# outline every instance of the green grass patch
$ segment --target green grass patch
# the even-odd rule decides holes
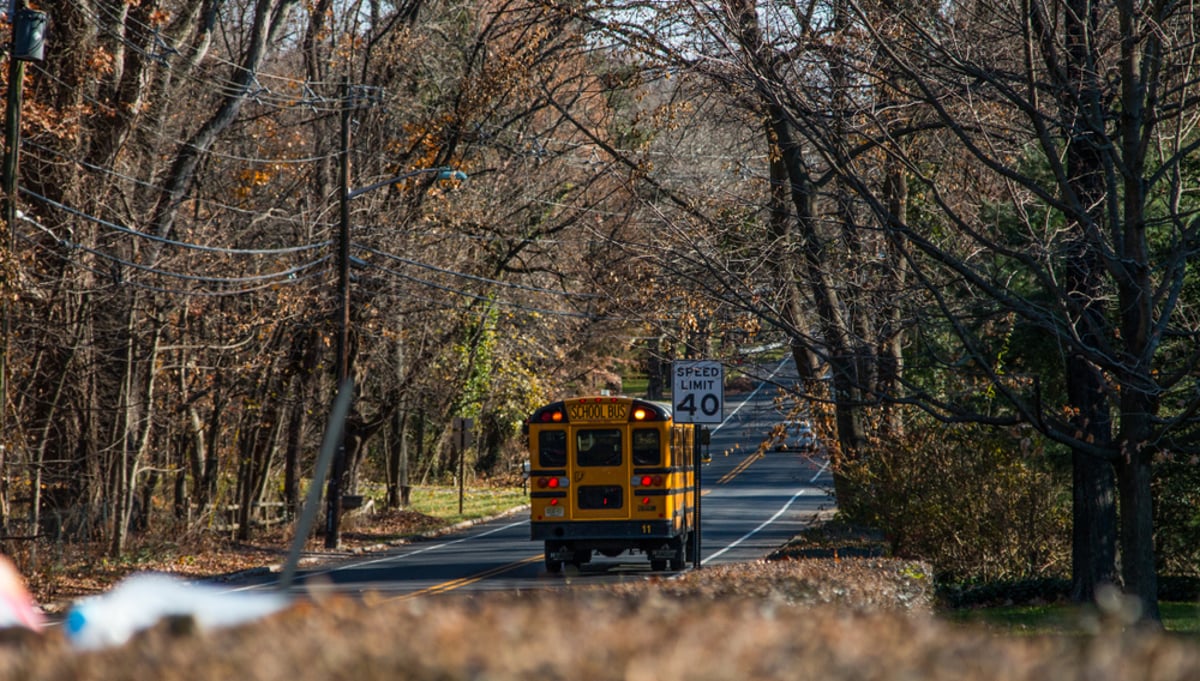
[[[1200,602],[1163,602],[1159,604],[1164,626],[1167,631],[1185,635],[1200,641]]]
[[[1050,604],[1046,605],[1023,605],[970,608],[962,608],[945,612],[944,615],[949,621],[969,625],[982,625],[1006,634],[1020,636],[1061,635],[1065,636],[1084,635],[1095,629],[1095,610],[1074,605]],[[1165,630],[1200,642],[1200,602],[1160,602],[1160,611]]]
[[[969,625],[982,625],[1012,635],[1068,635],[1084,633],[1081,610],[1077,606],[1057,605],[1022,605],[1020,606],[999,606],[972,608],[961,608],[944,612],[945,617],[952,622]]]
[[[445,520],[449,524],[490,517],[528,503],[528,491],[518,487],[508,487],[466,488],[462,494],[462,512],[460,513],[460,499],[458,487],[449,486],[422,486],[413,488],[410,499],[410,509],[431,516]]]
[[[646,395],[649,384],[649,377],[644,375],[636,376],[623,377],[622,381],[622,392],[627,395],[636,397],[640,397]]]

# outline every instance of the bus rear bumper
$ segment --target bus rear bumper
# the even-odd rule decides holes
[[[537,541],[575,541],[614,540],[670,539],[679,536],[680,532],[674,528],[671,522],[666,520],[655,520],[635,521],[585,521],[563,522],[531,522],[531,539]]]

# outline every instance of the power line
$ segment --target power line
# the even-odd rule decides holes
[[[239,156],[209,149],[205,152],[216,158],[252,163],[265,164],[303,164],[316,162],[332,158],[334,154],[295,158],[277,158],[247,157]],[[164,142],[179,146],[186,145],[188,141],[166,135],[156,129],[150,133]],[[53,73],[40,66],[35,65],[34,67],[44,78],[57,82],[65,87],[72,87]],[[85,94],[83,96],[86,101],[99,107],[108,108],[110,105]],[[288,107],[282,107],[280,111],[287,111]]]
[[[299,246],[264,249],[249,249],[209,246],[175,240],[143,232],[90,215],[22,187],[20,192],[73,215],[109,228],[115,231],[160,243],[193,250],[231,255],[281,255],[307,251],[329,247],[333,241],[329,240]],[[44,229],[51,231],[42,225],[37,225]]]
[[[90,9],[94,6],[75,2],[76,7],[82,15],[90,17],[106,36],[120,43],[127,49],[135,52],[185,77],[191,82],[207,88],[215,88],[223,92],[235,92],[242,86],[230,80],[216,81],[204,81],[187,72],[181,72],[173,68],[169,57],[181,54],[162,39],[158,28],[139,21],[134,17],[112,13],[103,3],[95,6],[107,13],[107,18]],[[254,81],[261,88],[251,93],[248,97],[261,102],[263,92],[279,102],[275,106],[285,109],[301,106],[313,107],[331,100],[318,96],[300,98],[284,95],[278,95],[261,85],[259,78],[279,80],[294,86],[302,86],[306,92],[312,93],[312,86],[334,86],[326,83],[303,81],[288,77],[256,72]],[[161,52],[151,52],[132,42],[123,33],[107,28],[114,23],[138,29],[155,37],[157,45],[163,48]],[[233,69],[243,69],[241,65],[210,51],[205,55],[208,60]],[[340,106],[328,110],[335,111],[340,110]]]
[[[554,310],[529,306],[446,286],[397,271],[377,264],[364,261],[367,266],[390,275],[415,283],[419,285],[459,296],[523,311],[565,317],[580,318],[592,321],[627,321],[588,313]]]
[[[432,265],[382,251],[352,242],[350,247],[409,265],[478,282],[526,291],[573,298],[594,299],[601,299],[605,297],[598,294],[578,293],[543,288],[492,279]]]
[[[291,286],[322,276],[322,271],[310,272],[281,281],[273,281],[251,286],[232,289],[217,290],[195,289],[182,289],[151,285],[134,279],[115,279],[112,271],[105,271],[68,257],[57,251],[47,248],[45,244],[24,235],[19,235],[21,240],[81,270],[95,275],[98,279],[108,281],[114,286],[130,286],[139,289],[181,297],[207,298],[241,296],[268,290],[278,289],[281,284]],[[99,257],[107,259],[102,253]]]
[[[28,153],[29,148],[40,150],[48,153],[59,159],[78,165],[87,170],[129,182],[134,185],[157,193],[162,191],[161,187],[150,182],[111,169],[87,162],[76,156],[67,154],[59,150],[22,139],[22,150]],[[204,197],[193,197],[192,200],[201,205],[241,215],[248,215],[256,218],[262,215],[262,210],[244,208],[223,203]],[[276,222],[289,224],[330,228],[332,223],[316,221],[307,222],[288,216],[273,215]],[[52,162],[41,156],[32,153],[32,157],[47,163]],[[277,161],[263,161],[264,164],[273,164]],[[320,157],[313,157],[308,160],[320,160]]]
[[[293,278],[303,272],[327,261],[332,257],[328,255],[284,270],[264,274],[235,277],[219,277],[187,274],[165,270],[133,262],[105,252],[61,239],[60,244],[74,250],[79,250],[127,267],[166,277],[189,281],[223,285],[270,281]]]

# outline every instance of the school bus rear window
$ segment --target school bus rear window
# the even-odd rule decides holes
[[[576,438],[577,465],[582,466],[621,466],[621,452],[622,448],[621,433],[620,429],[587,429],[577,431]]]
[[[632,457],[634,465],[657,465],[661,463],[661,452],[659,431],[655,429],[634,429],[631,436]]]
[[[544,430],[539,433],[538,440],[539,466],[545,468],[558,468],[565,467],[567,462],[567,439],[566,432],[561,430]]]

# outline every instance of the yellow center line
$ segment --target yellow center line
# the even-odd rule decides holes
[[[717,484],[723,484],[727,483],[740,474],[752,464],[756,461],[764,456],[761,452],[756,451],[726,474],[717,480]]]
[[[500,566],[472,575],[441,583],[388,600],[402,600],[425,595],[431,595],[443,593],[467,586],[487,578],[522,566],[531,563],[542,560],[543,555],[534,555],[516,562]]]

